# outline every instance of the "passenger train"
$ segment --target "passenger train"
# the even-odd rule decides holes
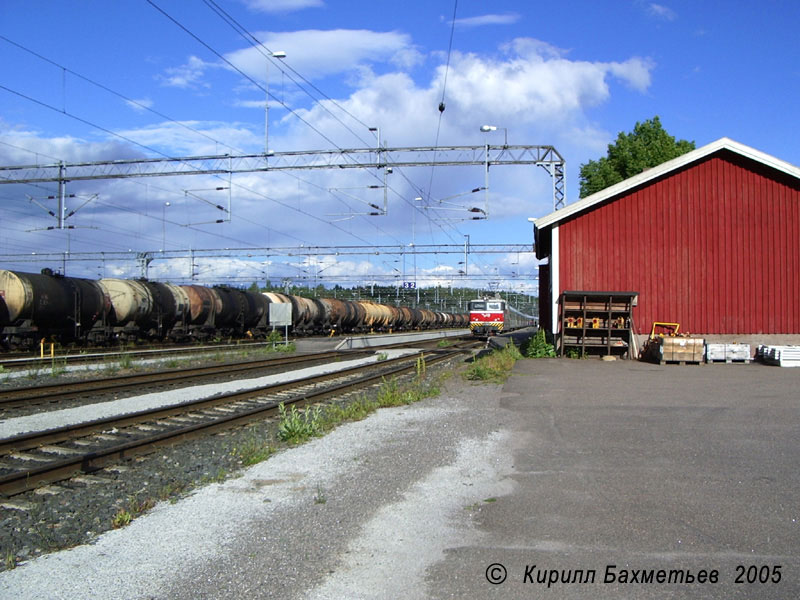
[[[312,298],[276,293],[255,293],[225,286],[176,285],[145,280],[119,279],[93,280],[61,276],[45,268],[40,275],[0,269],[0,348],[5,349],[34,347],[42,341],[81,345],[108,345],[128,342],[169,340],[179,342],[231,337],[264,338],[273,327],[269,320],[271,302],[291,304],[292,330],[298,334],[324,334],[381,331],[386,332],[468,326],[468,315],[331,298]]]
[[[534,318],[519,312],[508,304],[505,300],[495,296],[495,298],[485,298],[469,301],[469,327],[472,334],[476,336],[487,336],[528,326],[536,325]]]

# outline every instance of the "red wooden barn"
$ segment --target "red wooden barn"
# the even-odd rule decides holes
[[[635,176],[534,221],[537,258],[550,260],[540,266],[540,313],[542,325],[551,332],[558,332],[558,296],[565,290],[609,291],[635,291],[640,293],[634,315],[638,333],[647,333],[654,321],[680,322],[681,330],[699,334],[800,334],[800,168],[724,137],[712,143]]]

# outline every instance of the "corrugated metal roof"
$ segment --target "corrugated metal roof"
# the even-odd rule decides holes
[[[800,168],[750,147],[725,137],[652,168],[580,200],[574,203],[538,219],[533,218],[529,219],[539,229],[545,228],[573,215],[588,209],[614,196],[622,193],[723,150],[728,150],[796,178],[800,180]]]

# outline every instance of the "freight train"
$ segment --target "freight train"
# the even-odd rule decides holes
[[[469,328],[473,335],[478,336],[495,335],[502,332],[535,325],[535,319],[516,310],[503,299],[496,297],[477,299],[469,302]]]
[[[276,293],[256,293],[225,286],[178,285],[136,279],[106,279],[94,280],[61,276],[45,268],[40,275],[0,269],[0,346],[4,350],[36,346],[42,339],[68,345],[108,345],[131,342],[154,341],[189,342],[231,337],[264,338],[273,327],[269,320],[269,303],[287,303],[291,305],[292,329],[296,334],[321,334],[380,331],[396,331],[468,326],[468,315],[436,312],[425,309],[392,306],[363,301],[351,301],[332,298],[312,298]]]

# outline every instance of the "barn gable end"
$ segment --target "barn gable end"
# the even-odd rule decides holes
[[[649,330],[652,321],[680,322],[682,330],[705,334],[800,334],[800,172],[797,168],[725,138],[637,176],[536,221],[537,255],[551,259],[540,286],[553,293],[550,298],[541,297],[543,318],[542,322],[557,332],[555,301],[562,290],[634,290],[640,293],[635,315],[640,333]]]

